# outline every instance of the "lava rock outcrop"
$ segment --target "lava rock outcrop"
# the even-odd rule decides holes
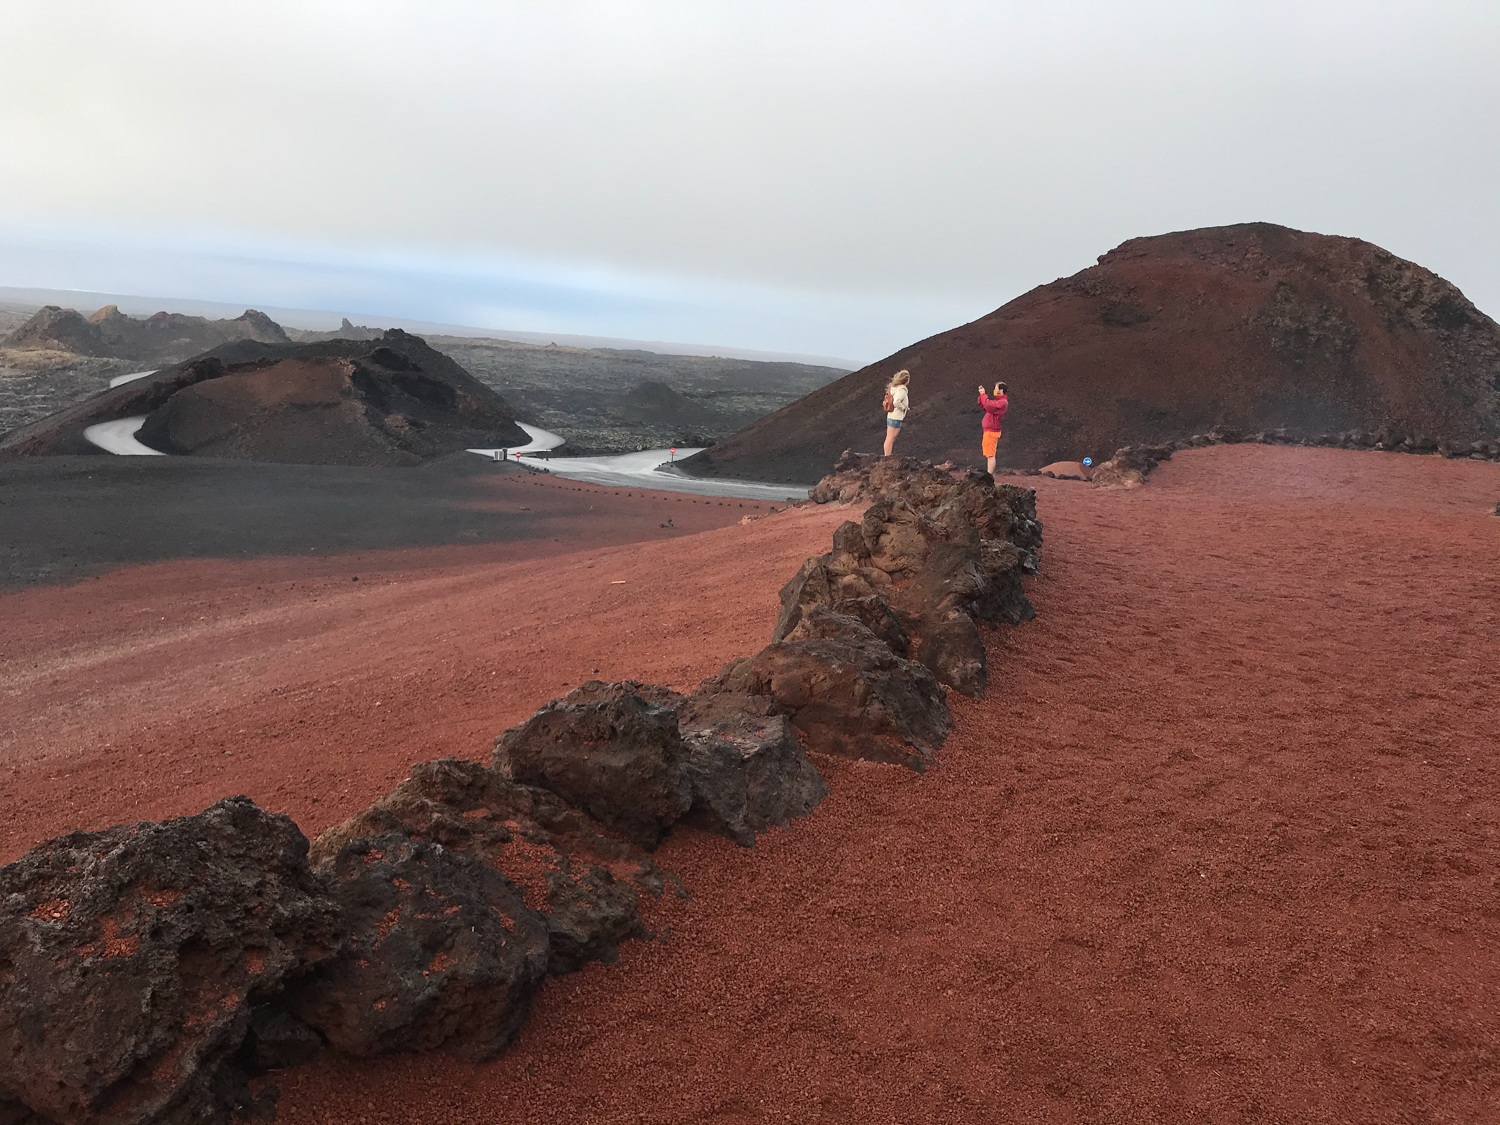
[[[542,916],[548,931],[548,971],[553,974],[571,972],[591,961],[614,961],[620,942],[647,934],[640,913],[640,898],[662,893],[663,876],[637,847],[606,832],[601,825],[548,790],[512,783],[480,763],[443,759],[414,765],[407,779],[389,795],[317,838],[310,850],[313,864],[326,870],[357,839],[396,834],[475,859],[498,872],[519,888],[528,909]]]
[[[82,437],[87,426],[124,417],[146,417],[137,437],[148,446],[172,454],[309,464],[410,466],[472,446],[521,445],[530,439],[516,424],[511,404],[419,338],[393,328],[374,341],[340,339],[301,345],[240,341],[120,386],[8,434],[0,444],[0,457],[99,452]]]
[[[1021,624],[1036,613],[1022,586],[1022,576],[1038,571],[1041,536],[1033,491],[995,482],[987,474],[971,471],[960,476],[914,460],[844,453],[832,473],[811,490],[811,503],[870,501],[860,522],[848,521],[835,531],[833,551],[807,562],[781,592],[782,608],[772,643],[791,638],[812,607],[819,606],[858,621],[883,640],[897,658],[912,656],[942,683],[972,697],[983,694],[987,681],[987,660],[979,625]]]
[[[752,846],[759,833],[808,813],[827,795],[826,782],[808,759],[793,724],[775,700],[765,695],[728,691],[699,693],[679,698],[676,704],[680,730],[687,749],[684,771],[694,800],[681,822],[725,836],[744,846]]]
[[[757,832],[807,813],[827,791],[822,780],[787,727],[782,711],[764,694],[741,687],[705,688],[691,696],[635,681],[610,684],[592,680],[540,709],[529,720],[496,738],[493,767],[505,779],[551,791],[639,846],[652,850],[676,822],[686,821],[752,845]]]
[[[1457,448],[1500,439],[1500,327],[1442,277],[1367,242],[1254,223],[1132,239],[1101,257],[1097,265],[1029,292],[968,325],[928,338],[814,392],[682,463],[684,470],[710,476],[798,482],[822,478],[858,426],[873,452],[884,437],[879,405],[885,383],[897,369],[910,369],[912,407],[898,447],[903,454],[978,464],[981,413],[975,402],[975,385],[1007,380],[1012,402],[999,452],[1002,463],[1025,469],[1092,456],[1097,462],[1127,444],[1159,444],[1226,426],[1250,432],[1284,429],[1294,438],[1349,431],[1419,436]]]
[[[518,887],[489,866],[475,858],[396,832],[352,839],[322,868],[332,879],[350,936],[346,949],[291,1000],[294,1013],[339,1052],[358,1057],[401,1051],[443,1050],[472,1062],[491,1057],[514,1037],[547,970],[548,932],[545,920],[526,907]]]
[[[0,1118],[79,1123],[221,1120],[244,1099],[243,1075],[233,1063],[251,1025],[252,1008],[333,955],[344,941],[339,908],[307,863],[307,841],[288,818],[265,813],[244,797],[223,800],[199,815],[63,836],[42,844],[0,871]]]
[[[494,767],[505,779],[550,790],[643,847],[653,849],[668,830],[692,805],[692,794],[683,770],[686,754],[675,712],[667,702],[651,700],[635,683],[611,685],[592,680],[540,709],[527,721],[499,737],[494,750]]]
[[[925,666],[898,657],[885,642],[856,619],[819,605],[805,609],[797,626],[783,640],[772,643],[754,655],[736,660],[702,685],[702,692],[724,691],[769,696],[787,711],[808,749],[821,753],[893,763],[920,770],[931,762],[951,729],[952,719],[937,680]]]

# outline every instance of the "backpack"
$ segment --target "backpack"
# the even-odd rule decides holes
[[[894,399],[893,392],[888,389],[885,394],[883,399],[882,406],[883,411],[888,414],[891,413],[894,407]]]

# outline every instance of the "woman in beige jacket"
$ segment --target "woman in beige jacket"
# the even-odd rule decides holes
[[[900,431],[909,408],[908,386],[910,377],[909,372],[904,369],[897,372],[892,378],[887,390],[891,406],[886,410],[886,434],[884,444],[884,455],[888,457],[892,455],[894,443]]]

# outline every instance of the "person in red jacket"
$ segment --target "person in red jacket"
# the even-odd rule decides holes
[[[1003,382],[996,382],[994,389],[994,397],[990,396],[982,385],[978,387],[978,402],[984,411],[982,427],[982,448],[987,461],[987,471],[992,474],[995,472],[997,446],[1002,430],[1001,423],[1006,414],[1008,407],[1007,384]]]

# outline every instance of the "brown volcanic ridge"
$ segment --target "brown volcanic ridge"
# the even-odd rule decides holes
[[[110,304],[86,318],[76,311],[47,305],[0,342],[0,346],[20,349],[53,350],[88,356],[103,356],[155,361],[185,358],[233,341],[244,340],[286,344],[291,341],[279,324],[263,313],[252,309],[235,318],[217,320],[162,311],[144,319],[132,318]]]
[[[876,451],[884,437],[879,402],[887,379],[901,367],[911,370],[911,409],[897,451],[907,456],[981,464],[976,385],[1008,381],[1012,405],[998,457],[1002,464],[1028,469],[1090,455],[1098,462],[1126,444],[1167,442],[1218,428],[1258,431],[1285,428],[1293,439],[1353,431],[1463,446],[1500,435],[1500,327],[1442,277],[1367,242],[1256,222],[1128,240],[1079,274],[1038,287],[970,324],[930,337],[816,391],[683,463],[700,475],[811,483],[829,471],[857,428],[859,450]]]
[[[410,466],[472,446],[516,446],[530,440],[515,423],[514,410],[506,400],[418,338],[393,328],[374,341],[335,340],[299,345],[242,341],[225,345],[196,358],[123,385],[6,435],[0,442],[0,461],[28,456],[98,452],[82,435],[88,426],[125,417],[146,416],[137,439],[165,453],[308,464]]]

